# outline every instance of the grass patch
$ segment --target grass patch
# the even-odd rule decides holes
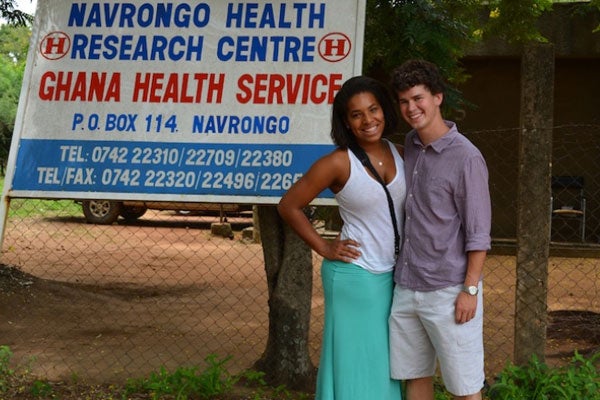
[[[32,199],[17,199],[11,199],[8,217],[23,218],[61,216],[73,216],[82,217],[83,215],[81,205],[71,200],[54,200]]]
[[[80,217],[83,215],[81,205],[71,200],[59,200],[35,199],[11,198],[10,205],[8,212],[8,217],[23,218],[28,218],[44,216],[75,216]],[[0,191],[3,190],[4,182],[4,177],[0,177]]]

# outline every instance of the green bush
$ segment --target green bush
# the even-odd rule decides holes
[[[549,399],[572,400],[600,400],[600,376],[597,365],[600,361],[600,352],[587,359],[576,352],[569,364],[563,367],[552,368],[539,361],[537,357],[533,356],[527,365],[519,366],[508,364],[499,375],[496,381],[490,388],[488,392],[489,398],[493,400],[545,400]]]
[[[0,348],[0,393],[5,392],[8,388],[10,378],[14,372],[10,367],[10,361],[12,357],[12,352],[8,346],[2,345]]]
[[[169,396],[174,399],[179,400],[185,400],[193,396],[198,396],[193,398],[208,399],[214,396],[228,392],[237,380],[229,374],[224,366],[229,361],[230,357],[220,360],[214,355],[209,355],[205,360],[208,365],[204,371],[199,372],[197,367],[180,367],[170,374],[164,367],[157,373],[152,373],[149,378],[145,379],[129,380],[126,385],[125,390],[125,395],[129,395],[137,393],[145,393],[149,395],[151,399],[157,400]]]

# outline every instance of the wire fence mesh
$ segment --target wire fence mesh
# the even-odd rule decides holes
[[[261,244],[246,232],[254,223],[250,214],[227,218],[234,234],[221,236],[213,233],[212,227],[223,222],[219,216],[154,210],[133,221],[122,220],[110,225],[86,224],[80,204],[67,200],[13,199],[10,204],[2,250],[0,277],[0,344],[9,345],[19,361],[34,357],[30,367],[35,374],[49,378],[61,379],[75,375],[88,381],[109,382],[142,376],[163,366],[170,368],[201,364],[210,353],[222,357],[231,356],[228,366],[233,373],[250,368],[264,350],[268,333],[268,299]],[[584,224],[576,217],[557,223],[552,218],[552,238],[549,263],[547,360],[562,363],[575,349],[585,354],[600,350],[600,251],[598,221],[600,217],[598,194],[600,188],[599,167],[600,127],[571,125],[555,127],[553,150],[553,175],[582,177],[586,204]],[[493,210],[493,247],[485,266],[485,320],[486,374],[491,378],[512,358],[514,343],[514,317],[516,266],[515,249],[519,128],[502,130],[467,132],[467,136],[481,149],[488,163]],[[311,358],[318,363],[323,317],[323,303],[319,268],[321,260],[315,254],[310,340]],[[578,209],[581,203],[556,203],[559,210]],[[554,198],[538,200],[540,205],[549,204]]]

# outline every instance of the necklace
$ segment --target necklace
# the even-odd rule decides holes
[[[378,166],[383,166],[384,164],[383,160],[381,160],[378,158],[373,157],[377,163]],[[383,156],[385,156],[385,153],[383,153]]]
[[[384,162],[380,160],[375,158],[375,157],[371,155],[371,156],[368,157],[374,159],[378,166],[383,166],[384,164]]]
[[[374,160],[377,164],[380,167],[384,165],[384,161],[380,160],[374,156],[372,155],[366,154],[368,155],[370,159]],[[381,153],[385,158],[385,151],[386,150],[382,149],[382,153]]]

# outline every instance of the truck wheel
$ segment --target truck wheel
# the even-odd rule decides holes
[[[146,213],[147,209],[146,207],[140,206],[122,206],[122,208],[120,214],[126,221],[134,221],[141,217]]]
[[[83,213],[88,223],[107,225],[114,223],[118,218],[121,212],[122,207],[122,203],[116,201],[102,200],[84,200],[82,204]]]

